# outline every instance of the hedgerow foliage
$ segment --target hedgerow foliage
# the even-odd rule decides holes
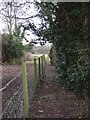
[[[18,30],[11,35],[6,33],[3,33],[2,36],[2,62],[6,62],[14,64],[12,63],[13,61],[15,65],[15,60],[19,59],[20,60],[23,55],[23,50],[24,48],[21,42],[21,38],[19,36],[20,33],[18,32],[21,30],[16,29]]]
[[[89,15],[88,8],[88,3],[46,3],[44,2],[36,5],[39,6],[36,8],[41,8],[39,15],[43,22],[42,23],[41,29],[38,30],[37,35],[39,34],[39,36],[43,36],[43,39],[47,40],[53,43],[54,46],[56,51],[56,72],[57,76],[56,77],[56,81],[62,85],[69,88],[74,91],[78,94],[81,95],[85,95],[87,92],[89,88],[88,89],[89,73],[89,69],[90,65],[89,58],[89,50],[90,52],[89,45],[89,41],[88,37],[89,37],[88,22],[88,13]]]
[[[61,83],[66,86],[67,86],[78,93],[78,94],[83,95],[85,94],[88,88],[89,73],[88,69],[89,63],[89,42],[88,38],[89,34],[88,27],[88,7],[87,3],[78,3],[80,4],[74,3],[66,3],[68,4],[63,3],[59,3],[56,17],[58,23],[57,23],[59,31],[59,33],[58,35],[60,36],[55,43],[57,54],[57,73],[58,71],[57,77],[60,83]],[[57,50],[57,45],[59,46]],[[61,61],[63,62],[62,64],[60,63]],[[62,58],[62,60],[60,59]],[[62,72],[62,76],[61,74]],[[64,70],[61,70],[62,69]]]

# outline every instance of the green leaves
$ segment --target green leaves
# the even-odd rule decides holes
[[[13,58],[14,59],[20,58],[19,59],[23,56],[23,49],[24,49],[22,44],[21,41],[20,32],[20,28],[17,28],[17,31],[12,34],[14,35],[5,34],[5,33],[1,35],[3,36],[2,39],[3,43],[2,46],[3,50],[2,54],[3,58],[2,56],[3,60],[4,63],[6,59],[7,62],[11,62]]]
[[[89,40],[88,39],[89,33],[90,33],[88,29],[88,4],[86,3],[56,3],[58,4],[52,3],[47,3],[43,2],[38,5],[38,8],[40,8],[39,18],[43,20],[42,21],[41,27],[37,30],[33,29],[39,37],[49,41],[52,42],[55,47],[56,53],[56,75],[57,73],[56,79],[58,82],[59,83],[69,87],[70,88],[74,90],[78,93],[83,92],[84,94],[85,89],[84,85],[85,87],[87,85],[88,77],[88,68],[86,64],[85,66],[86,62],[88,65],[89,60],[86,56],[88,55],[88,52],[85,52],[84,49],[88,49]],[[31,28],[33,28],[32,26],[31,24]],[[53,18],[54,16],[54,20]]]
[[[30,44],[24,45],[24,49],[25,51],[29,51],[29,53],[32,49],[32,45],[33,46],[30,42]]]

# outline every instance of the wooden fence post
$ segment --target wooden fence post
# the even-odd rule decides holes
[[[44,71],[43,69],[45,75],[45,55],[43,55],[43,67]]]
[[[26,65],[25,61],[23,61],[22,64],[22,70],[23,84],[23,88],[24,102],[24,114],[25,118],[29,117],[29,113],[28,102],[28,93],[27,82],[27,78]]]
[[[37,75],[36,62],[36,58],[34,58],[34,87],[36,91],[37,83]]]
[[[43,62],[43,56],[41,56],[42,64],[42,76],[44,72],[44,62],[43,64],[44,60]]]
[[[38,63],[39,75],[39,82],[41,79],[41,73],[40,62],[40,56],[38,59]]]
[[[44,54],[44,61],[46,64],[46,59]]]

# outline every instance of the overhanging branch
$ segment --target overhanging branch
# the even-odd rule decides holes
[[[27,17],[23,18],[25,17],[16,17],[16,19],[26,20],[27,19],[33,18],[39,16],[37,15],[32,15],[34,16]],[[13,18],[14,18],[14,17],[13,16]]]
[[[13,16],[10,18],[15,18],[19,20],[24,20],[36,17],[39,15],[31,15],[33,16],[25,17],[17,17]],[[7,15],[2,15],[6,18],[9,18],[9,16]]]

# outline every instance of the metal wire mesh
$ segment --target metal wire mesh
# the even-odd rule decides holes
[[[24,118],[24,105],[23,90],[23,86],[21,83],[21,85],[18,89],[10,99],[6,107],[2,113],[0,118],[3,118],[1,119],[6,118]],[[29,108],[30,107],[32,100],[33,97],[35,92],[34,85],[34,69],[33,71],[33,75],[32,73],[30,74],[29,72],[29,77],[27,81],[28,89],[29,104]],[[38,85],[40,81],[39,80],[39,69],[38,71],[39,67],[37,63],[37,85]],[[41,72],[40,70],[41,77],[42,79],[42,65],[40,65],[40,66]],[[45,74],[45,71],[44,72]],[[28,77],[28,74],[27,75]]]
[[[29,80],[27,81],[28,85],[28,89],[29,101],[29,107],[32,101],[32,99],[34,96],[35,91],[34,86],[34,74],[35,73],[31,74]],[[37,69],[37,86],[39,83],[39,78],[38,67],[38,63],[36,67]],[[34,71],[34,70],[33,69],[33,71]]]
[[[17,91],[10,99],[7,106],[4,110],[1,116],[1,118],[22,118],[24,116],[24,112],[23,101],[23,96],[22,83],[21,85]]]

